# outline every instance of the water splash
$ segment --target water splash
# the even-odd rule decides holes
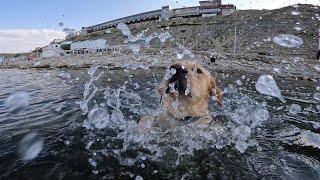
[[[132,36],[131,32],[127,25],[123,23],[119,23],[117,26],[117,27],[122,33],[122,34],[126,36],[130,39]]]
[[[95,73],[98,68],[97,66],[92,66],[88,71],[89,78],[90,78],[88,82],[85,83],[83,95],[83,100],[75,102],[80,106],[81,111],[82,109],[83,114],[87,114],[88,112],[88,104],[89,102],[94,96],[98,91],[99,89],[94,85],[93,84],[94,81],[96,81],[102,76],[103,72],[99,73],[95,78],[94,75]],[[91,94],[90,92],[91,90]]]
[[[140,45],[134,44],[130,44],[127,46],[130,50],[131,48],[132,53],[133,53],[136,60],[140,60],[141,59],[140,54]]]
[[[223,110],[211,109],[212,115],[215,120],[206,126],[197,123],[196,118],[189,121],[182,122],[174,128],[164,131],[160,128],[156,127],[152,128],[149,133],[143,133],[138,127],[137,121],[140,117],[148,114],[155,115],[160,112],[158,108],[142,103],[143,99],[139,94],[152,93],[139,91],[138,95],[136,90],[130,91],[129,87],[135,87],[135,82],[127,82],[115,88],[108,87],[104,88],[104,97],[99,99],[104,104],[103,109],[109,113],[109,117],[108,124],[105,131],[100,131],[95,128],[88,128],[84,122],[88,134],[85,138],[86,147],[91,157],[87,160],[94,170],[99,172],[104,168],[100,160],[106,157],[111,157],[116,159],[122,166],[134,166],[139,165],[142,169],[141,160],[157,161],[162,161],[169,156],[173,159],[166,163],[172,163],[174,168],[182,162],[186,156],[192,155],[196,150],[212,148],[217,149],[221,149],[229,147],[243,153],[250,147],[259,147],[254,137],[258,127],[262,127],[264,122],[268,121],[270,114],[267,108],[249,97],[238,93],[236,89],[232,88],[226,88],[223,92],[224,102],[224,106]],[[101,102],[93,104],[93,109],[100,108]],[[168,69],[168,74],[175,74],[174,70]],[[150,87],[156,89],[157,82]],[[140,84],[140,89],[144,86]],[[158,102],[156,98],[153,102]]]
[[[189,59],[194,60],[195,56],[193,53],[184,46],[178,43],[176,43],[178,46],[181,51],[182,49],[182,52],[177,54],[177,58],[180,59]]]
[[[161,33],[157,36],[162,43],[167,42],[165,41],[169,39],[172,38],[172,35],[168,32],[167,31],[162,33]]]

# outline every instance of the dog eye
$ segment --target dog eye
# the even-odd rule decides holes
[[[197,69],[197,73],[201,73],[203,72],[199,69]]]

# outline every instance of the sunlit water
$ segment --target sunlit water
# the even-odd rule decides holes
[[[176,128],[166,131],[155,129],[147,134],[139,133],[136,128],[137,122],[142,115],[157,113],[160,101],[155,89],[166,72],[162,69],[132,70],[93,68],[80,70],[0,70],[0,179],[116,179],[120,178],[145,179],[180,178],[193,179],[207,178],[220,179],[241,178],[311,179],[320,179],[320,142],[319,101],[313,97],[319,84],[308,81],[299,81],[274,77],[283,97],[287,100],[285,104],[275,97],[268,97],[257,92],[254,85],[260,76],[218,73],[218,83],[223,91],[223,108],[217,107],[212,101],[209,106],[215,121],[207,126],[195,126],[193,119],[179,124]],[[37,133],[43,144],[41,151],[33,160],[25,160],[21,155],[21,140],[30,133]],[[17,114],[9,112],[5,105],[5,101],[10,94],[17,91],[27,92],[29,96],[29,106]],[[96,116],[96,112],[103,112],[104,116]]]

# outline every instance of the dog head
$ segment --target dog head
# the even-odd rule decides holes
[[[177,101],[178,101],[179,105],[176,105],[177,112],[181,112],[183,115],[181,116],[200,116],[208,112],[208,101],[211,96],[214,95],[216,96],[217,104],[221,105],[221,91],[217,88],[215,78],[211,76],[210,72],[209,72],[199,64],[184,60],[176,63],[170,66],[166,73],[162,84],[159,88],[159,94],[163,97],[164,103],[164,108],[170,112],[175,116],[176,113],[170,111],[174,111],[175,105],[170,105]]]

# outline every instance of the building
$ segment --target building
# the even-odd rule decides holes
[[[104,39],[98,39],[96,40],[92,40],[82,41],[71,43],[70,48],[71,51],[88,50],[105,50],[107,47],[107,41]]]
[[[103,30],[110,28],[115,27],[120,23],[125,23],[127,24],[153,20],[167,21],[171,18],[183,17],[198,16],[206,17],[208,16],[225,15],[229,15],[235,12],[236,8],[234,4],[229,4],[223,5],[221,0],[212,0],[208,1],[199,1],[199,6],[181,8],[173,9],[169,9],[169,6],[163,6],[162,9],[151,11],[130,16],[121,18],[96,25],[87,27],[83,27],[80,34],[85,34]]]
[[[57,57],[62,56],[64,55],[64,51],[65,50],[61,49],[61,45],[56,43],[52,43],[54,44],[50,44],[42,48],[42,52],[41,57],[45,58],[50,57]]]
[[[163,6],[161,12],[161,21],[166,22],[169,20],[170,16],[170,11],[169,6]]]

